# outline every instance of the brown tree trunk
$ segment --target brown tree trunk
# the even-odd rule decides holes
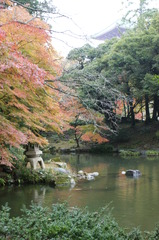
[[[79,142],[79,137],[77,136],[76,127],[75,130],[75,137],[76,147],[79,148],[80,147]]]
[[[135,116],[134,111],[133,100],[132,100],[130,101],[129,102],[130,110],[131,122],[131,126],[135,126]]]
[[[153,120],[156,121],[157,120],[158,106],[158,98],[156,94],[154,95],[154,99],[153,112]]]
[[[146,123],[149,123],[150,122],[150,118],[149,105],[149,99],[147,95],[145,95],[145,101],[146,115]]]

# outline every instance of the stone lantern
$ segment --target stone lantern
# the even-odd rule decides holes
[[[25,158],[26,164],[29,162],[31,166],[31,168],[35,169],[33,170],[37,169],[37,165],[38,163],[43,170],[45,167],[44,162],[41,156],[40,156],[42,153],[42,151],[40,150],[38,145],[32,144],[28,144],[28,147],[26,153],[25,151],[26,159]]]

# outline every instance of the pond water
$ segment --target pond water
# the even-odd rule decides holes
[[[81,155],[62,155],[61,159],[66,162],[72,168],[75,173],[82,169],[87,172],[93,172],[97,171],[100,174],[95,181],[84,181],[78,182],[74,188],[52,188],[48,186],[12,186],[0,188],[0,206],[5,204],[7,201],[12,210],[11,214],[14,216],[20,214],[20,210],[24,205],[28,207],[32,201],[39,204],[50,207],[54,203],[68,201],[70,206],[74,206],[83,207],[88,206],[89,211],[96,211],[100,208],[110,204],[110,208],[112,208],[112,214],[121,227],[130,228],[139,226],[141,230],[153,230],[157,222],[159,222],[159,210],[158,206],[159,202],[159,158],[124,158],[114,155],[97,155],[83,154]],[[128,169],[139,169],[143,175],[138,178],[127,177],[121,174],[122,171]]]

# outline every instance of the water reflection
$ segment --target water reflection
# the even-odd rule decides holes
[[[76,173],[81,169],[87,172],[99,172],[100,174],[95,181],[80,181],[73,189],[61,188],[52,188],[48,186],[35,186],[9,187],[0,189],[0,205],[4,205],[7,201],[12,209],[12,215],[17,215],[20,213],[19,209],[25,205],[28,207],[32,201],[38,204],[50,207],[54,203],[68,201],[70,206],[88,207],[91,211],[95,211],[111,202],[111,207],[113,207],[113,214],[121,226],[128,227],[133,227],[140,226],[142,230],[152,230],[159,219],[158,201],[159,197],[159,159],[149,160],[145,158],[126,159],[116,156],[100,155],[93,155],[87,154],[85,155],[62,155],[61,159],[67,163]],[[128,169],[139,169],[143,175],[139,178],[129,178],[122,174],[122,172]]]

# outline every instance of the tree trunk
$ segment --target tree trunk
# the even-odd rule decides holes
[[[142,117],[142,121],[144,121],[143,106],[143,100],[141,100],[141,111]]]
[[[131,122],[131,126],[135,126],[135,117],[133,104],[133,100],[130,100],[129,102],[130,110]]]
[[[149,123],[150,122],[150,118],[149,105],[149,99],[147,95],[145,95],[145,100],[146,114],[146,123]]]
[[[130,107],[131,117],[131,126],[135,126],[135,118],[133,106]]]
[[[126,110],[125,101],[123,99],[124,112],[124,117],[126,118],[127,117]]]
[[[159,98],[158,96],[157,105],[157,121],[159,117]]]
[[[79,143],[79,139],[77,135],[76,128],[75,131],[75,137],[76,147],[79,148],[80,147]]]
[[[154,96],[154,100],[153,113],[153,120],[156,121],[157,120],[158,106],[158,98],[156,94]]]
[[[116,115],[113,111],[113,108],[112,110],[111,108],[109,112],[104,114],[104,120],[108,127],[112,129],[114,131],[118,130],[117,129],[117,122]]]

